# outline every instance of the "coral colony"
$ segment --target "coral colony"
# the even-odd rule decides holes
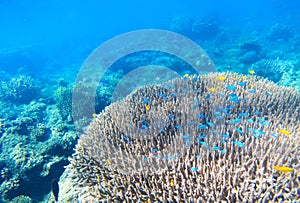
[[[67,171],[72,188],[69,192],[62,193],[61,197],[87,202],[248,202],[259,202],[300,200],[300,181],[299,172],[300,166],[299,137],[300,99],[299,94],[291,88],[277,86],[270,81],[249,75],[245,76],[232,73],[214,73],[203,76],[187,76],[160,85],[146,86],[135,91],[122,100],[112,104],[96,117],[87,130],[79,140]]]

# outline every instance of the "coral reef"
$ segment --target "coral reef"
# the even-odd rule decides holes
[[[283,60],[278,58],[274,59],[262,59],[253,64],[252,65],[250,69],[254,70],[257,75],[260,76],[265,77],[275,82],[278,82],[281,78],[283,73],[284,73],[290,70],[294,67],[294,65],[292,61]]]
[[[202,20],[193,18],[188,16],[179,16],[174,18],[170,24],[170,30],[174,31],[187,36],[193,39],[198,40],[209,40],[217,37],[217,36],[221,31],[220,27],[216,23],[209,21],[211,20],[206,20],[202,19]]]
[[[27,75],[19,75],[18,77],[14,77],[9,81],[3,82],[1,83],[0,94],[0,98],[11,101],[11,102],[25,104],[30,102],[34,99],[38,97],[39,93],[39,89],[37,85],[37,81],[32,77]]]
[[[292,88],[280,87],[269,81],[255,76],[245,76],[229,73],[215,73],[210,75],[180,78],[160,85],[146,86],[137,90],[122,100],[112,104],[97,116],[79,140],[74,154],[64,176],[64,182],[60,182],[60,188],[69,188],[61,191],[59,201],[66,202],[74,201],[87,202],[237,202],[268,202],[300,200],[300,179],[299,175],[300,163],[299,139],[300,97],[299,93]]]
[[[28,104],[11,106],[6,103],[1,103],[0,116],[1,121],[0,146],[1,146],[0,163],[1,176],[0,181],[0,194],[4,199],[15,202],[21,202],[22,198],[25,202],[28,198],[23,196],[17,197],[22,194],[26,195],[35,200],[42,199],[44,194],[48,193],[50,189],[50,183],[52,178],[60,176],[64,169],[64,167],[68,162],[67,157],[71,155],[72,150],[76,142],[77,136],[74,127],[62,122],[57,110],[54,106],[49,104],[42,98],[37,101],[32,101]]]

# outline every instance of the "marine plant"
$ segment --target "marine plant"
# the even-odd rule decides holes
[[[122,100],[114,103],[109,106],[96,117],[79,140],[69,166],[66,171],[67,180],[60,183],[62,188],[70,188],[60,192],[60,201],[67,202],[71,199],[84,202],[270,202],[300,200],[300,179],[299,175],[300,165],[299,137],[300,99],[299,93],[294,89],[275,85],[274,83],[256,76],[246,76],[233,73],[215,73],[202,76],[189,76],[169,81],[160,85],[145,86],[135,91]]]

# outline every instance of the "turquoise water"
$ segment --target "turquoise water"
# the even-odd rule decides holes
[[[4,202],[47,202],[51,196],[51,180],[59,179],[68,163],[78,139],[93,118],[112,102],[124,97],[139,86],[159,83],[178,77],[211,72],[236,72],[242,75],[263,77],[281,86],[289,86],[299,91],[300,77],[300,26],[299,1],[257,1],[215,0],[211,1],[175,0],[157,1],[58,1],[25,1],[0,1],[0,71],[1,75],[0,100],[0,168],[1,172],[0,183],[0,194]],[[178,38],[173,39],[169,31],[174,32]],[[142,29],[145,32],[134,32]]]

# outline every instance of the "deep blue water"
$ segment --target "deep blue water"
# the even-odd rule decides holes
[[[279,84],[300,88],[300,58],[300,0],[266,0],[239,1],[235,0],[213,0],[209,1],[195,0],[154,0],[150,1],[136,0],[127,1],[71,0],[47,0],[43,1],[25,0],[0,1],[0,106],[0,171],[3,172],[0,181],[0,195],[10,200],[22,194],[30,196],[35,202],[42,200],[45,195],[51,191],[50,186],[51,179],[59,177],[68,163],[67,157],[71,156],[78,137],[72,135],[77,135],[70,116],[71,90],[81,66],[87,58],[98,46],[114,37],[124,33],[141,29],[159,29],[177,32],[191,39],[204,49],[215,64],[218,71],[231,71],[247,74],[254,68],[256,74]],[[96,109],[97,114],[110,103],[110,86],[115,86],[120,78],[139,66],[154,65],[167,66],[182,75],[190,73],[189,66],[173,58],[170,63],[161,53],[144,52],[125,57],[117,62],[100,82],[105,91],[100,93]],[[35,155],[30,154],[32,150],[39,154],[43,150],[42,161],[28,165],[26,159],[19,165],[15,164],[15,157],[8,156],[15,153],[16,146],[20,147],[18,152],[25,153],[27,158]],[[31,77],[36,81],[35,87],[15,96],[8,93],[12,88],[10,81],[21,84]],[[61,158],[47,174],[43,167],[52,162],[47,157],[57,156]],[[58,138],[70,136],[68,144],[63,145]],[[15,179],[21,184],[11,188],[6,185]],[[36,129],[44,130],[40,137],[33,133]],[[202,31],[198,32],[192,30],[193,25],[199,26]],[[151,78],[147,71],[149,78],[159,81],[163,74]],[[127,89],[126,94],[133,89]],[[123,68],[123,72],[117,71]]]
[[[299,31],[299,13],[297,9],[300,5],[299,1],[268,0],[242,1],[229,0],[225,1],[216,0],[210,1],[176,0],[158,1],[160,0],[148,1],[70,1],[69,0],[63,1],[56,0],[50,1],[34,1],[30,0],[26,1],[17,0],[15,1],[0,1],[0,24],[1,28],[0,39],[0,49],[5,49],[17,51],[18,49],[28,53],[31,56],[22,65],[22,56],[15,56],[17,60],[9,61],[9,67],[14,67],[14,62],[19,66],[26,65],[41,68],[51,62],[56,62],[57,64],[72,63],[77,60],[83,61],[88,54],[95,48],[103,42],[119,34],[137,29],[154,28],[168,29],[171,19],[177,16],[192,16],[200,19],[204,18],[213,20],[221,25],[225,25],[227,29],[237,30],[250,29],[264,32],[266,27],[276,23],[285,23],[290,24],[297,31]]]

